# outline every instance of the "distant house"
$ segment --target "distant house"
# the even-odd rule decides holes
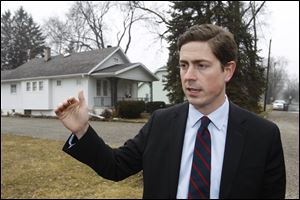
[[[152,73],[141,63],[131,63],[120,47],[111,47],[103,49],[57,56],[51,57],[50,53],[50,49],[46,49],[44,58],[33,59],[13,70],[5,71],[1,71],[1,110],[3,114],[15,112],[25,114],[55,116],[54,110],[60,102],[71,96],[77,96],[79,90],[83,90],[89,108],[97,113],[101,112],[106,108],[112,108],[118,100],[136,100],[138,97],[138,82],[149,82],[156,81],[159,79]]]
[[[143,98],[149,101],[163,101],[167,104],[169,104],[170,103],[168,98],[167,95],[167,91],[163,90],[164,88],[165,80],[165,76],[167,73],[167,69],[166,67],[162,67],[153,73],[159,78],[159,81],[156,81],[152,83],[140,83],[138,87],[138,96],[139,98]],[[151,100],[151,96],[153,97]]]

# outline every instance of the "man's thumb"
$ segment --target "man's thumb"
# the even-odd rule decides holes
[[[83,92],[83,90],[81,90],[80,92],[79,90],[78,97],[80,104],[85,104],[85,100]]]

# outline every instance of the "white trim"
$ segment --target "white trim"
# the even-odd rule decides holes
[[[114,51],[104,59],[98,64],[87,73],[89,75],[96,69],[111,57],[113,56],[111,55],[114,55],[119,49],[120,51],[120,47],[116,47],[118,48]]]
[[[130,66],[115,72],[105,73],[100,73],[102,72],[96,73],[91,74],[91,76],[102,76],[106,77],[108,76],[115,77],[119,75],[135,68],[139,66],[143,66],[141,67],[146,70],[150,75],[156,79],[157,79],[158,82],[159,78],[145,67],[142,63],[137,63],[130,65]]]
[[[91,77],[96,76],[106,76],[104,77],[111,76],[111,77],[115,76],[115,74],[111,72],[109,73],[104,73],[98,72],[100,73],[94,73],[89,76],[93,76]]]
[[[163,72],[168,70],[166,69],[168,68],[165,67],[157,69],[154,73],[155,74],[159,72]]]
[[[33,80],[40,79],[47,79],[65,77],[71,77],[82,76],[82,77],[86,74],[69,74],[67,75],[63,75],[51,76],[47,76],[33,77],[27,78],[13,79],[1,80],[1,83],[4,82],[21,81]]]
[[[120,52],[121,51],[123,56],[127,59],[128,63],[131,63],[129,59],[125,53],[124,52],[122,48],[120,48]]]
[[[138,62],[137,64],[134,64],[128,67],[115,72],[115,75],[118,75],[132,69],[138,67],[139,66]]]
[[[143,67],[142,68],[146,70],[150,75],[156,79],[156,81],[159,81],[159,78],[149,70],[141,63],[137,63],[133,65],[124,69],[118,71],[114,74],[118,75],[130,70],[139,66],[139,65]]]

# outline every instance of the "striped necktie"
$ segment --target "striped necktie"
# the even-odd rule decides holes
[[[209,118],[204,115],[201,119],[201,125],[197,132],[194,150],[193,155],[193,159],[190,179],[188,197],[190,199],[208,199],[210,196],[210,183],[211,161],[211,138],[209,130],[207,128],[210,122]]]

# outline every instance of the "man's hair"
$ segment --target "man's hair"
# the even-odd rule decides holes
[[[233,34],[221,27],[216,25],[210,24],[204,24],[200,25],[196,25],[191,27],[179,37],[177,43],[179,52],[183,45],[189,42],[194,41],[208,42],[208,43],[211,48],[214,55],[218,58],[222,65],[222,69],[229,61],[237,61],[237,45],[234,39],[234,38]]]

